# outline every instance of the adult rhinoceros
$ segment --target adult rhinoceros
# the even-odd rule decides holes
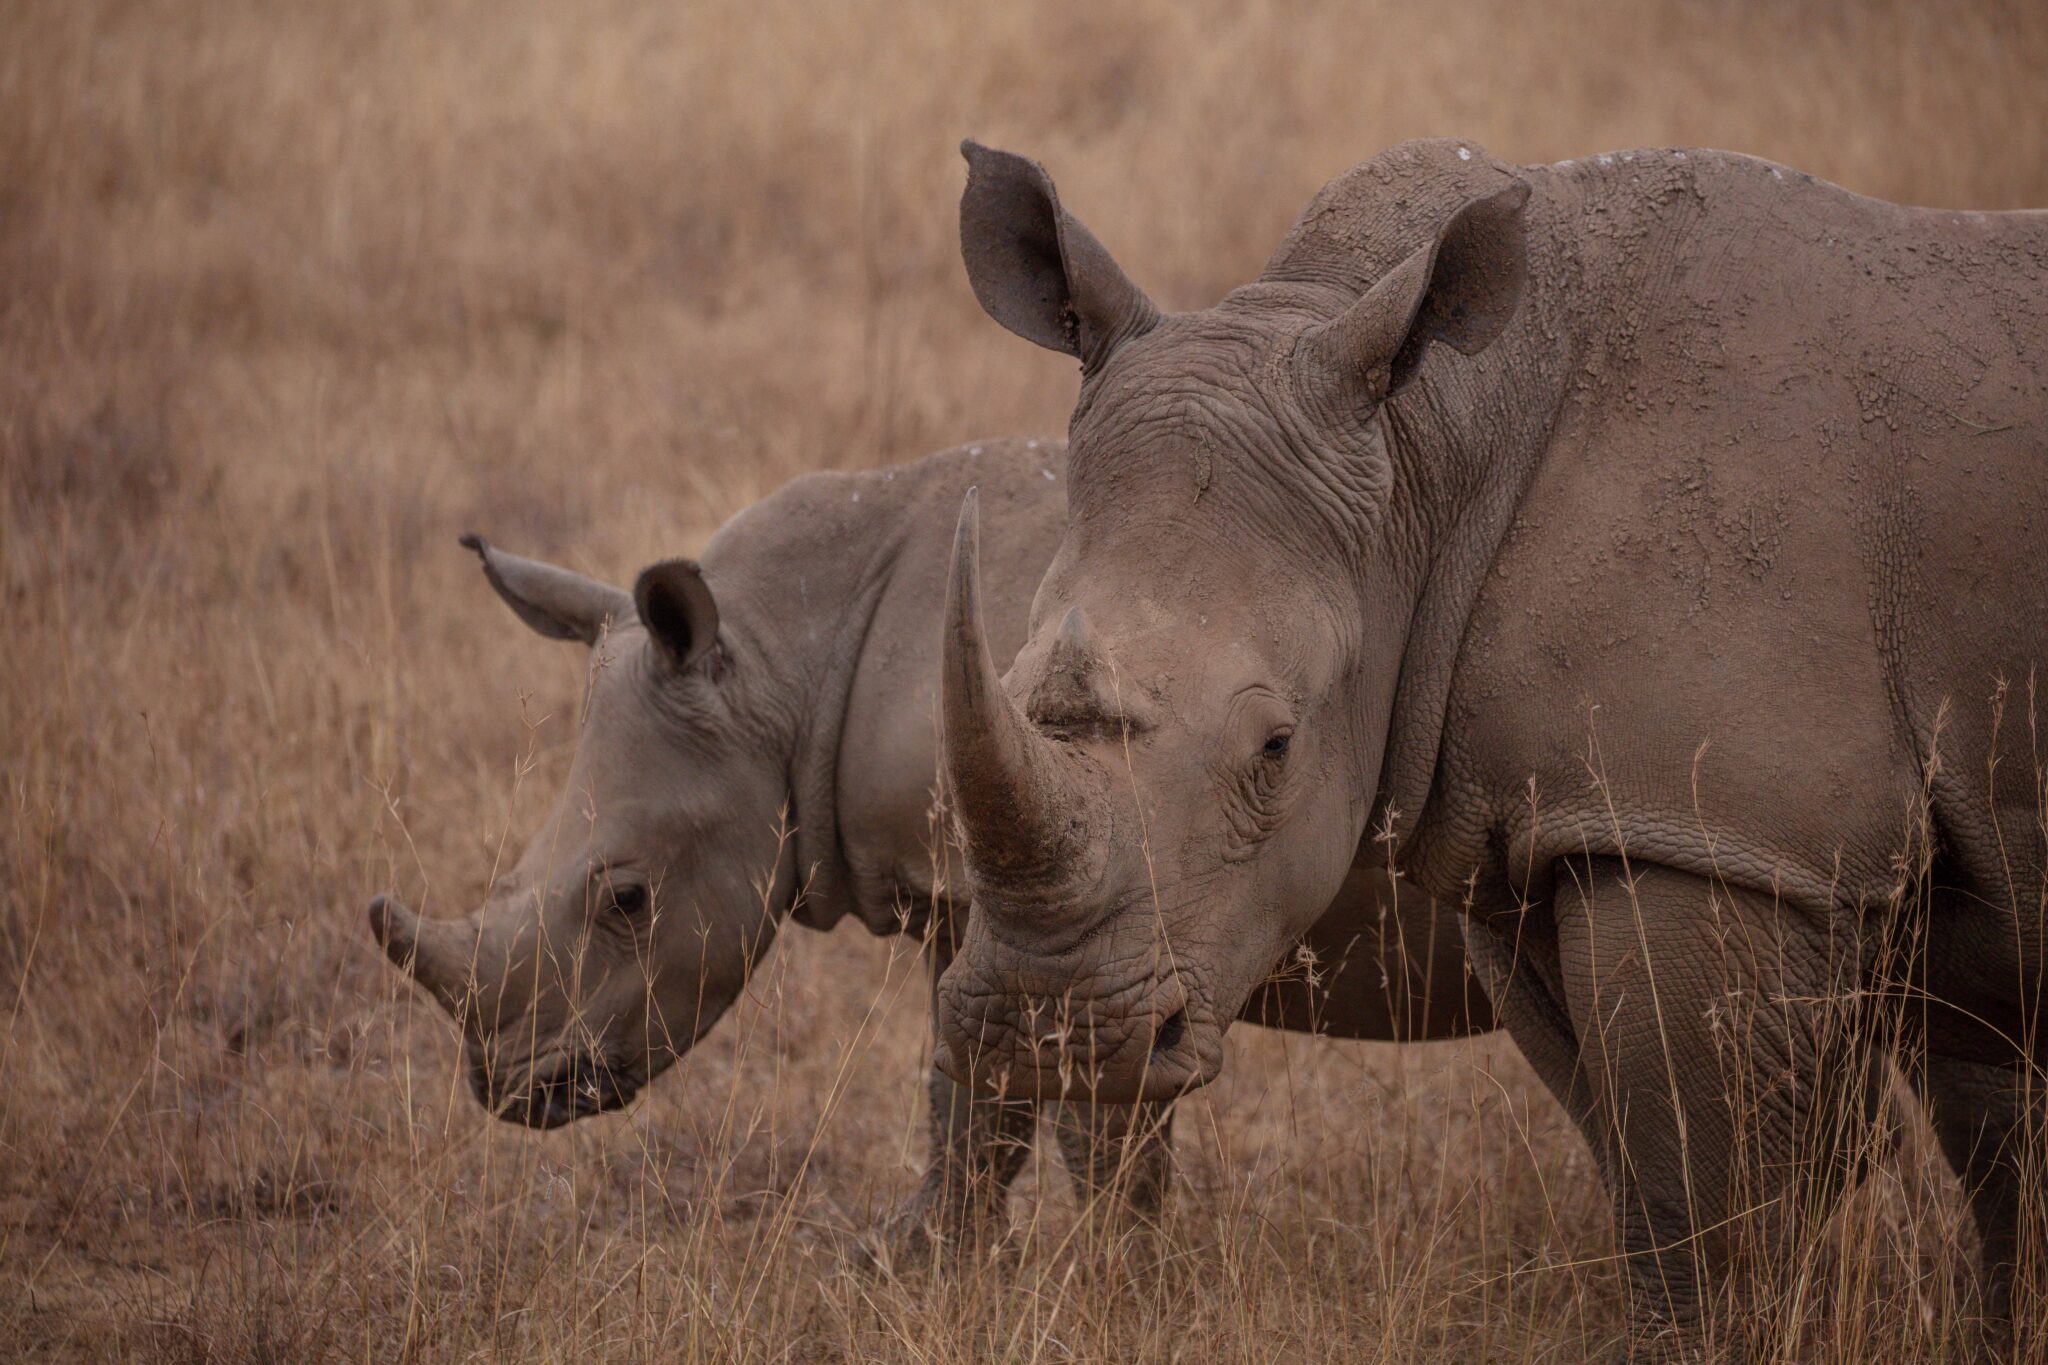
[[[1762,161],[1713,151],[1633,151],[1551,166],[1509,166],[1466,142],[1398,145],[1320,191],[1257,279],[1206,311],[1162,315],[1024,159],[969,144],[961,239],[973,290],[997,322],[1083,366],[1070,433],[1068,523],[1006,683],[979,635],[972,507],[963,514],[945,636],[945,751],[977,914],[939,993],[943,1063],[956,1074],[1039,1095],[1078,1071],[1101,1097],[1166,1097],[1217,1073],[1222,1032],[1280,952],[1342,886],[1363,833],[1385,822],[1420,889],[1470,904],[1463,930],[1506,1027],[1583,1129],[1609,1183],[1632,1286],[1633,1342],[1689,1337],[1750,1210],[1824,1209],[1840,1190],[1886,1037],[1904,1030],[1943,1148],[1971,1191],[1996,1305],[2005,1303],[2017,1257],[2041,1254],[2043,1181],[2024,1178],[2044,935],[2044,797],[2031,690],[2048,631],[2048,214],[1919,211],[1863,198]]]
[[[965,915],[955,855],[934,837],[936,637],[930,626],[945,590],[946,548],[927,533],[977,483],[1005,526],[989,547],[995,640],[1020,640],[1029,596],[1050,557],[1064,511],[1058,444],[1010,439],[946,452],[900,469],[803,477],[733,519],[711,541],[700,564],[668,560],[641,573],[634,594],[467,539],[498,592],[535,631],[593,649],[578,752],[551,817],[476,917],[424,920],[387,896],[371,903],[369,921],[380,944],[464,1024],[468,1078],[479,1100],[501,1116],[545,1129],[620,1106],[703,1035],[735,1000],[785,917],[820,930],[851,914],[876,934],[928,934],[934,975],[949,961]],[[1331,913],[1305,936],[1321,967],[1277,976],[1247,1006],[1248,1017],[1286,1027],[1370,1039],[1445,1037],[1492,1026],[1485,997],[1466,971],[1455,921],[1362,875],[1335,892]],[[930,1166],[921,1188],[890,1225],[897,1254],[988,1230],[1034,1134],[1035,1104],[976,1100],[937,1070],[931,1074]],[[1063,1112],[1059,1145],[1077,1179],[1149,1215],[1166,1189],[1165,1117],[1118,1105]]]

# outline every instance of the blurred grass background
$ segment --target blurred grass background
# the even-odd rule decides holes
[[[1008,1262],[948,1282],[875,1282],[842,1268],[844,1239],[912,1186],[919,1158],[923,986],[906,950],[858,933],[788,934],[753,999],[630,1113],[541,1137],[487,1121],[456,1083],[452,1031],[386,967],[362,931],[362,900],[384,888],[442,912],[474,904],[498,846],[530,829],[566,765],[582,660],[514,626],[453,540],[464,529],[622,582],[801,470],[880,464],[985,434],[1060,432],[1073,370],[982,319],[957,264],[954,218],[963,134],[1044,159],[1072,206],[1164,305],[1200,306],[1248,278],[1321,182],[1401,137],[1455,133],[1525,162],[1659,143],[1734,147],[1891,199],[1984,208],[2048,205],[2048,10],[2025,3],[1392,3],[847,4],[10,0],[0,24],[0,777],[0,1355],[156,1359],[1578,1360],[1616,1326],[1620,1293],[1589,1157],[1502,1041],[1402,1050],[1238,1033],[1225,1082],[1187,1105],[1179,1127],[1187,1180],[1163,1264],[1108,1270],[1073,1242],[1063,1180],[1026,1178],[1018,1213],[1035,1233]],[[1960,1358],[1967,1345],[1957,1194],[1913,1135],[1849,1210],[1795,1359]]]

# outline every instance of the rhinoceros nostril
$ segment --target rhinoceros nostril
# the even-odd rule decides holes
[[[1170,1051],[1179,1044],[1186,1032],[1186,1014],[1184,1008],[1174,1012],[1161,1023],[1156,1031],[1151,1050],[1155,1057]]]

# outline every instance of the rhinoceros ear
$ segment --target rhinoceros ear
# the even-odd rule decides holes
[[[1502,333],[1518,307],[1526,278],[1526,244],[1521,212],[1530,192],[1527,183],[1517,179],[1494,192],[1468,200],[1446,220],[1436,237],[1401,262],[1346,311],[1304,338],[1302,354],[1319,373],[1318,379],[1359,388],[1362,401],[1377,402],[1408,383],[1431,341],[1441,341],[1468,356],[1480,353]]]
[[[635,585],[634,599],[642,623],[675,668],[687,668],[705,655],[717,641],[719,617],[715,600],[695,561],[676,559],[659,562],[642,571]]]
[[[959,212],[963,260],[976,297],[992,318],[1023,338],[1081,359],[1085,373],[1096,370],[1117,346],[1152,329],[1161,315],[1083,224],[1060,207],[1052,180],[1036,162],[968,141],[961,148],[970,170]]]
[[[524,623],[548,638],[595,643],[609,622],[625,619],[632,601],[621,590],[565,569],[501,552],[473,532],[462,536],[460,544],[478,554],[489,582]]]

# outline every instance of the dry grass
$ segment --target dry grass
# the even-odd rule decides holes
[[[464,528],[622,580],[802,469],[897,459],[980,433],[1059,429],[1072,375],[979,318],[954,259],[955,139],[967,132],[1047,158],[1066,196],[1165,303],[1197,305],[1249,275],[1318,183],[1397,137],[1453,131],[1525,161],[1666,141],[1739,147],[1890,198],[1989,207],[2048,203],[2048,19],[2038,7],[1808,4],[1315,5],[1149,0],[1127,6],[417,3],[53,2],[8,5],[0,40],[0,777],[0,1353],[141,1359],[1578,1360],[1615,1329],[1621,1295],[1589,1156],[1509,1046],[1328,1046],[1239,1031],[1226,1080],[1182,1112],[1183,1193],[1160,1265],[1075,1247],[1064,1179],[1026,1177],[1018,1214],[1034,1233],[1012,1259],[950,1281],[885,1283],[842,1270],[842,1238],[911,1187],[918,1161],[922,988],[908,955],[853,931],[786,938],[751,1001],[629,1114],[543,1137],[487,1121],[454,1080],[452,1030],[380,960],[361,929],[364,896],[391,887],[434,910],[472,903],[500,843],[531,827],[567,756],[580,661],[512,626],[453,543]],[[1787,1358],[1954,1358],[1963,1348],[1959,1196],[1913,1128],[1820,1247],[1809,1335]]]

